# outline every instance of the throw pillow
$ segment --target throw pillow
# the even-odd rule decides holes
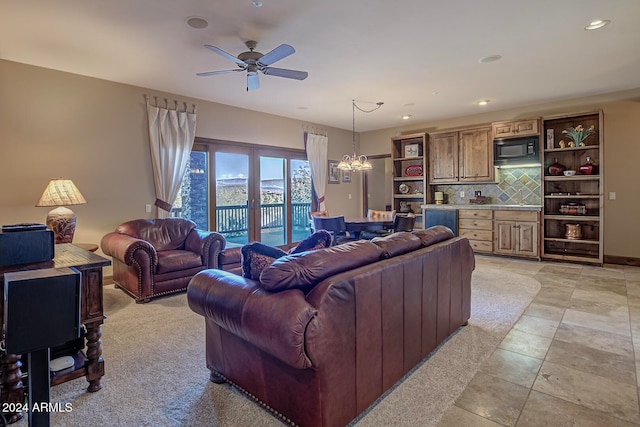
[[[328,231],[324,230],[318,230],[308,237],[303,240],[294,248],[290,249],[289,254],[293,254],[302,252],[315,250],[331,246],[332,239],[331,235]]]
[[[255,280],[260,280],[260,275],[263,269],[269,266],[276,259],[288,254],[286,252],[276,247],[269,246],[258,242],[254,242],[242,247],[241,251],[242,255],[242,269],[243,277]]]

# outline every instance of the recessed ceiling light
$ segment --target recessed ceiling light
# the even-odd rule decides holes
[[[261,1],[255,0],[253,2],[252,0],[252,5],[257,8],[258,8],[264,5],[263,4]]]
[[[306,110],[309,108],[305,106],[300,106],[298,107],[297,108],[297,109],[302,110]]]
[[[411,118],[413,116],[409,114],[406,114],[400,117],[404,120],[407,120]]]
[[[592,20],[585,28],[585,30],[593,30],[601,28],[607,25],[612,21],[608,20]]]
[[[433,95],[437,95],[440,93],[438,91],[434,91],[430,93]]]
[[[190,17],[186,19],[186,23],[193,28],[198,29],[202,29],[207,27],[208,23],[204,18],[200,17]]]
[[[405,108],[406,107],[414,106],[416,104],[412,102],[411,102],[409,103],[404,104]]]
[[[478,105],[483,106],[487,105],[490,101],[491,100],[482,100],[478,102]]]
[[[497,61],[501,59],[503,57],[500,55],[494,54],[496,55],[490,55],[479,59],[479,62],[482,63],[489,63]]]

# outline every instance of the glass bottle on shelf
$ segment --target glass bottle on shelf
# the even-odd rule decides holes
[[[592,160],[590,156],[586,156],[586,163],[580,166],[579,169],[580,174],[585,175],[593,175],[597,174],[597,166],[592,163]]]
[[[566,169],[566,167],[558,162],[558,159],[554,157],[554,163],[549,166],[548,169],[549,174],[554,176],[558,176],[563,174],[563,173]]]

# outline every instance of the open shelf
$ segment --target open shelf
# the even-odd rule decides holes
[[[427,155],[427,133],[415,133],[391,138],[392,178],[393,197],[392,202],[392,207],[398,215],[408,214],[407,208],[417,216],[415,228],[424,228],[424,224],[422,212],[422,205],[427,203],[428,197],[425,177],[427,173],[425,160]],[[418,154],[417,156],[406,157],[407,153]],[[399,190],[403,186],[404,193]],[[404,187],[408,187],[408,191]]]
[[[602,177],[603,173],[602,132],[602,112],[589,112],[543,118],[543,135],[548,136],[543,147],[550,147],[542,150],[543,156],[542,186],[543,190],[542,229],[542,258],[584,263],[603,264],[603,194]],[[568,138],[562,131],[579,125],[587,128],[593,125],[596,131],[584,140],[586,146],[559,148],[559,141],[564,140],[567,144]],[[589,175],[578,174],[571,176],[549,175],[549,166],[559,163],[568,170],[580,171],[580,166],[589,163],[588,156],[591,160],[595,174]],[[581,239],[568,239],[564,236],[573,228],[579,231]],[[580,212],[581,215],[570,214],[566,212]]]
[[[421,176],[403,176],[401,177],[395,177],[392,179],[396,182],[401,181],[423,181],[425,177]]]
[[[579,175],[567,176],[561,175],[563,176],[545,176],[545,181],[600,181],[600,175]]]
[[[570,147],[560,148],[546,149],[545,148],[544,153],[556,153],[560,152],[579,151],[584,151],[593,149],[597,149],[600,147],[596,146],[585,146],[583,147]]]
[[[543,240],[547,241],[562,242],[566,242],[586,244],[594,244],[598,245],[600,242],[596,240],[590,240],[580,239],[580,240],[561,238],[546,238]]]
[[[600,216],[580,215],[563,215],[545,214],[544,217],[545,220],[554,220],[574,222],[577,221],[595,221],[600,222]]]
[[[581,195],[575,194],[572,194],[568,195],[545,195],[544,197],[547,199],[597,199],[601,197],[600,195],[594,194],[585,195],[579,194]]]

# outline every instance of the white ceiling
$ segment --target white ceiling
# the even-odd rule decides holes
[[[372,108],[376,101],[385,101],[382,109],[370,114],[356,113],[356,125],[358,132],[408,124],[400,119],[401,114],[411,114],[416,123],[569,98],[640,87],[640,0],[263,0],[263,7],[255,8],[250,0],[2,0],[0,10],[0,58],[250,109],[351,130],[351,98],[364,108]],[[297,52],[272,66],[308,71],[310,76],[303,81],[260,75],[261,89],[247,92],[244,72],[197,78],[197,72],[236,68],[232,62],[202,47],[211,44],[235,55],[246,50],[244,40],[258,40],[258,51],[266,53],[284,42],[293,46]],[[203,16],[210,24],[206,29],[193,29],[185,23],[186,17]],[[595,31],[583,30],[592,19],[611,19],[611,25]],[[503,55],[500,61],[483,64],[478,59],[493,54]],[[485,108],[475,105],[482,98],[492,101]]]

